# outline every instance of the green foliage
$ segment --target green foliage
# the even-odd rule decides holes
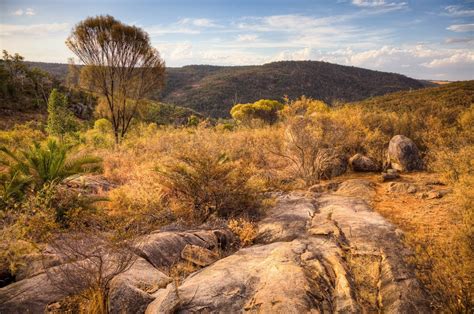
[[[188,117],[187,126],[190,127],[194,127],[198,126],[200,121],[198,117],[194,115],[192,115]]]
[[[47,130],[50,135],[57,136],[62,139],[66,134],[77,131],[79,127],[72,112],[69,111],[68,106],[67,97],[61,93],[57,89],[53,89],[49,97],[48,102],[48,117]]]
[[[273,124],[277,122],[279,116],[279,112],[284,108],[284,105],[277,101],[271,100],[262,99],[254,103],[244,104],[238,104],[233,107],[230,112],[233,118],[238,121],[244,123],[249,123],[253,120],[260,120],[264,122],[269,124]]]
[[[47,101],[47,96],[52,87],[58,84],[48,73],[38,68],[31,68],[24,62],[24,58],[17,53],[11,56],[6,50],[3,50],[3,56],[0,62],[0,93],[1,107],[11,109],[19,110],[23,111],[31,109],[44,109]]]
[[[112,133],[112,125],[109,120],[102,118],[101,119],[97,119],[94,123],[94,130],[102,134]]]
[[[194,117],[198,119],[203,116],[196,112],[191,109],[153,101],[148,100],[144,101],[140,109],[139,119],[144,122],[151,123],[155,123],[158,125],[187,125],[190,117]]]
[[[100,158],[89,156],[83,156],[69,157],[73,147],[59,143],[54,140],[50,140],[44,144],[35,143],[28,149],[16,153],[4,147],[0,147],[1,158],[0,161],[2,165],[6,166],[11,178],[16,174],[31,179],[31,187],[36,190],[41,189],[44,184],[54,182],[60,182],[69,177],[78,174],[96,171],[100,168]]]

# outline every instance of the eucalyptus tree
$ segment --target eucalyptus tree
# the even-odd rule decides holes
[[[66,42],[67,46],[79,59],[84,65],[81,77],[92,90],[102,95],[108,109],[108,118],[112,123],[116,144],[121,141],[129,129],[132,120],[137,113],[141,102],[163,86],[165,65],[158,51],[152,47],[150,39],[147,33],[138,27],[127,25],[117,20],[111,16],[107,15],[87,18],[76,25]]]

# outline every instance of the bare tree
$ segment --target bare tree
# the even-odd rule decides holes
[[[81,78],[92,82],[93,91],[100,93],[105,99],[109,110],[109,116],[114,130],[115,140],[117,144],[121,141],[129,129],[131,121],[137,113],[139,106],[144,99],[163,85],[165,65],[158,52],[151,44],[148,34],[138,27],[127,25],[108,15],[88,18],[76,25],[66,42],[67,46],[72,50],[85,66],[83,70],[85,74]]]

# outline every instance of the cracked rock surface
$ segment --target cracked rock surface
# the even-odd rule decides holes
[[[180,300],[177,312],[230,312],[297,313],[305,312],[314,313],[349,312],[422,313],[430,311],[424,291],[404,259],[410,254],[403,246],[393,225],[371,209],[369,202],[374,193],[373,184],[368,181],[359,179],[344,181],[335,192],[323,194],[315,200],[312,196],[294,193],[280,198],[278,204],[259,225],[258,244],[241,250],[189,276],[177,289]]]

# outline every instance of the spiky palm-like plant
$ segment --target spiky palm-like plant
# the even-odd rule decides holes
[[[86,155],[71,157],[70,155],[72,148],[70,145],[62,144],[54,140],[50,140],[44,144],[35,143],[28,149],[15,153],[4,147],[0,147],[0,163],[8,168],[8,173],[16,173],[24,178],[29,178],[32,188],[37,189],[41,188],[45,183],[56,182],[61,182],[70,177],[78,174],[97,171],[100,167],[101,158]]]

